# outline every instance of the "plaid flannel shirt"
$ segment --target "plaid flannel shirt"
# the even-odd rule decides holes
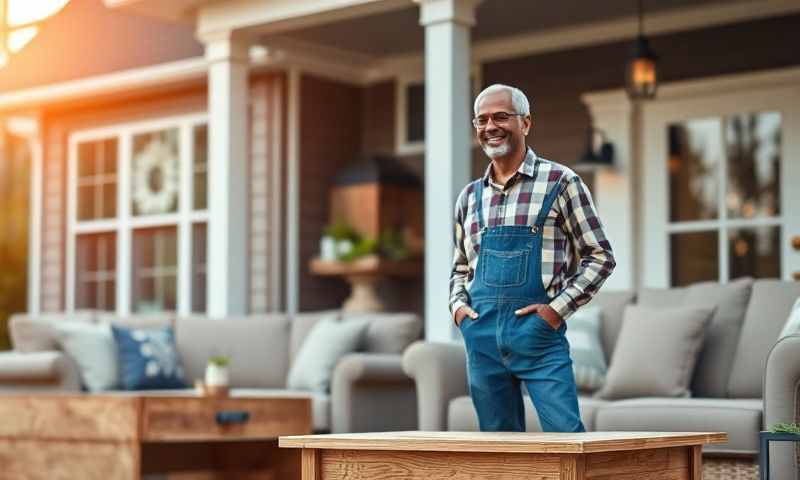
[[[596,212],[589,190],[577,174],[565,166],[539,157],[529,148],[523,162],[513,177],[503,186],[493,182],[491,163],[482,178],[484,183],[483,198],[484,224],[489,227],[500,225],[533,225],[547,193],[554,188],[561,189],[544,223],[542,249],[542,282],[552,300],[549,305],[565,320],[594,295],[616,266],[613,253]],[[470,303],[468,289],[474,275],[480,248],[480,238],[475,211],[476,200],[473,181],[461,191],[456,202],[454,234],[455,249],[450,280],[450,312],[453,317],[460,306]]]

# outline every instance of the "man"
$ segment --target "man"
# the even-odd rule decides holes
[[[463,335],[467,352],[469,388],[482,431],[525,431],[521,382],[528,389],[544,431],[573,432],[585,431],[580,418],[568,342],[564,336],[567,318],[595,294],[616,265],[612,251],[594,207],[589,191],[579,176],[563,165],[539,157],[525,144],[532,125],[528,100],[520,90],[506,85],[492,85],[481,92],[475,100],[473,122],[480,145],[491,161],[483,177],[467,185],[458,196],[455,213],[455,253],[450,282],[450,307],[453,318]]]

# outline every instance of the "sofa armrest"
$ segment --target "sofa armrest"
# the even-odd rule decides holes
[[[442,431],[447,430],[447,414],[450,401],[457,397],[468,394],[468,388],[466,372],[466,358],[464,347],[458,344],[435,343],[419,341],[408,347],[403,356],[403,370],[416,381],[419,416],[418,427],[421,430]]]
[[[766,429],[776,423],[790,423],[798,421],[798,405],[800,401],[800,348],[800,335],[792,335],[780,339],[772,348],[768,355],[767,359],[763,390],[764,404],[764,425]],[[795,463],[794,443],[786,442],[772,442],[770,448],[770,472],[774,478],[791,479],[797,478]]]
[[[404,373],[401,365],[402,357],[398,354],[355,353],[344,356],[337,364],[334,370],[331,387],[331,433],[379,431],[410,430],[416,429],[416,395],[413,381]]]
[[[24,352],[11,351],[9,352],[0,352],[0,392],[5,393],[35,391],[80,391],[80,373],[76,364],[62,352],[58,351]]]

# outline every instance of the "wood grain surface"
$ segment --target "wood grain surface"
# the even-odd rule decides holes
[[[220,398],[198,397],[145,397],[143,415],[143,441],[151,441],[232,440],[254,438],[275,438],[281,435],[312,432],[310,398]],[[242,424],[219,425],[216,420],[216,414],[221,411],[240,411],[249,413],[250,419]]]
[[[52,441],[44,442],[29,440],[0,439],[0,480],[73,480],[77,479],[118,480],[139,480],[138,453],[134,444],[73,441]]]
[[[132,397],[74,395],[9,395],[3,397],[0,407],[0,437],[39,439],[111,440],[116,441],[135,440],[138,432],[138,399]]]
[[[723,443],[727,441],[727,434],[716,432],[606,432],[558,433],[454,432],[383,432],[374,433],[286,436],[280,438],[280,447],[302,448],[422,451],[549,453],[582,453],[635,450],[698,445],[709,443]]]
[[[550,480],[560,478],[561,461],[558,455],[545,454],[447,452],[374,451],[361,450],[323,450],[321,461],[322,480],[357,480],[370,479],[393,480],[437,480],[441,479],[454,480],[480,479],[503,480]],[[317,480],[316,478],[303,476],[303,480]]]

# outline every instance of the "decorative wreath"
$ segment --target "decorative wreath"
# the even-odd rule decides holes
[[[165,213],[172,210],[177,201],[179,190],[179,160],[166,141],[159,139],[154,139],[148,143],[142,151],[134,157],[132,196],[137,211],[141,214],[152,214]],[[154,181],[157,177],[161,181]]]

